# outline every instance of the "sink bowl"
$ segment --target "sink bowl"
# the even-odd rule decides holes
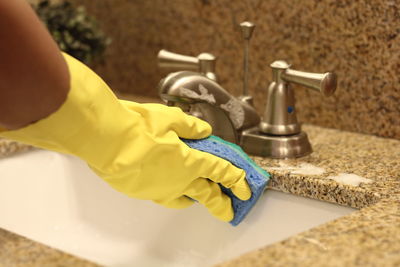
[[[29,152],[0,160],[0,227],[45,244],[106,266],[208,266],[225,261],[257,248],[285,239],[291,236],[354,211],[354,209],[270,190],[266,191],[247,218],[237,227],[215,220],[199,203],[183,210],[166,209],[151,202],[129,198],[114,190],[92,172],[84,162],[74,157],[44,150],[34,150]]]

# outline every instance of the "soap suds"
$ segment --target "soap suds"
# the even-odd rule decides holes
[[[292,174],[305,175],[321,175],[325,172],[325,168],[318,167],[308,163],[302,163],[298,166],[290,166],[283,162],[280,162],[280,167],[272,167],[267,169],[283,171],[289,171],[291,175]]]
[[[188,98],[202,100],[210,104],[215,104],[216,102],[214,95],[210,94],[208,91],[208,89],[201,84],[200,83],[198,89],[200,93],[201,94],[199,94],[192,90],[182,87],[179,88],[179,94],[180,92],[181,96],[188,97]]]
[[[242,127],[244,122],[245,114],[241,102],[233,98],[231,98],[227,103],[219,105],[223,110],[227,111],[232,122],[236,130]]]
[[[362,183],[370,183],[374,182],[370,179],[365,178],[354,174],[342,173],[338,174],[340,175],[334,176],[330,176],[326,178],[331,179],[339,183],[347,185],[358,186]]]

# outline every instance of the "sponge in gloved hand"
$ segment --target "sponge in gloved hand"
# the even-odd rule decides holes
[[[210,153],[229,161],[234,165],[242,169],[246,172],[246,179],[252,192],[251,198],[247,200],[241,200],[234,195],[229,188],[220,185],[222,191],[230,197],[232,201],[232,205],[234,212],[234,217],[230,222],[233,226],[237,226],[245,218],[262,194],[271,175],[258,166],[256,164],[240,147],[232,143],[226,141],[216,136],[208,136],[208,138],[195,140],[182,139],[189,147]]]

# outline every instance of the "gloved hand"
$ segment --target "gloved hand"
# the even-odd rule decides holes
[[[165,206],[175,208],[183,208],[192,204],[194,199],[205,205],[211,214],[224,221],[233,220],[233,211],[230,198],[221,192],[218,183],[230,188],[239,199],[246,200],[252,195],[245,179],[245,173],[228,162],[213,155],[190,148],[178,138],[180,137],[191,139],[204,138],[211,134],[211,128],[206,122],[186,114],[179,109],[158,104],[141,104],[117,99],[105,83],[90,69],[72,57],[64,54],[70,72],[70,90],[66,100],[58,110],[46,118],[20,129],[0,132],[1,136],[39,147],[64,153],[75,155],[86,161],[92,170],[117,190],[131,197],[150,200]]]

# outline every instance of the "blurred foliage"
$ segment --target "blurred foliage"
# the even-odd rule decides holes
[[[60,49],[64,51],[87,64],[102,60],[102,56],[106,48],[112,40],[106,36],[100,29],[95,19],[87,14],[83,6],[75,7],[69,2],[65,0],[57,3],[52,3],[48,0],[41,0],[36,4],[33,7],[38,15],[45,24],[53,37],[58,44]]]

